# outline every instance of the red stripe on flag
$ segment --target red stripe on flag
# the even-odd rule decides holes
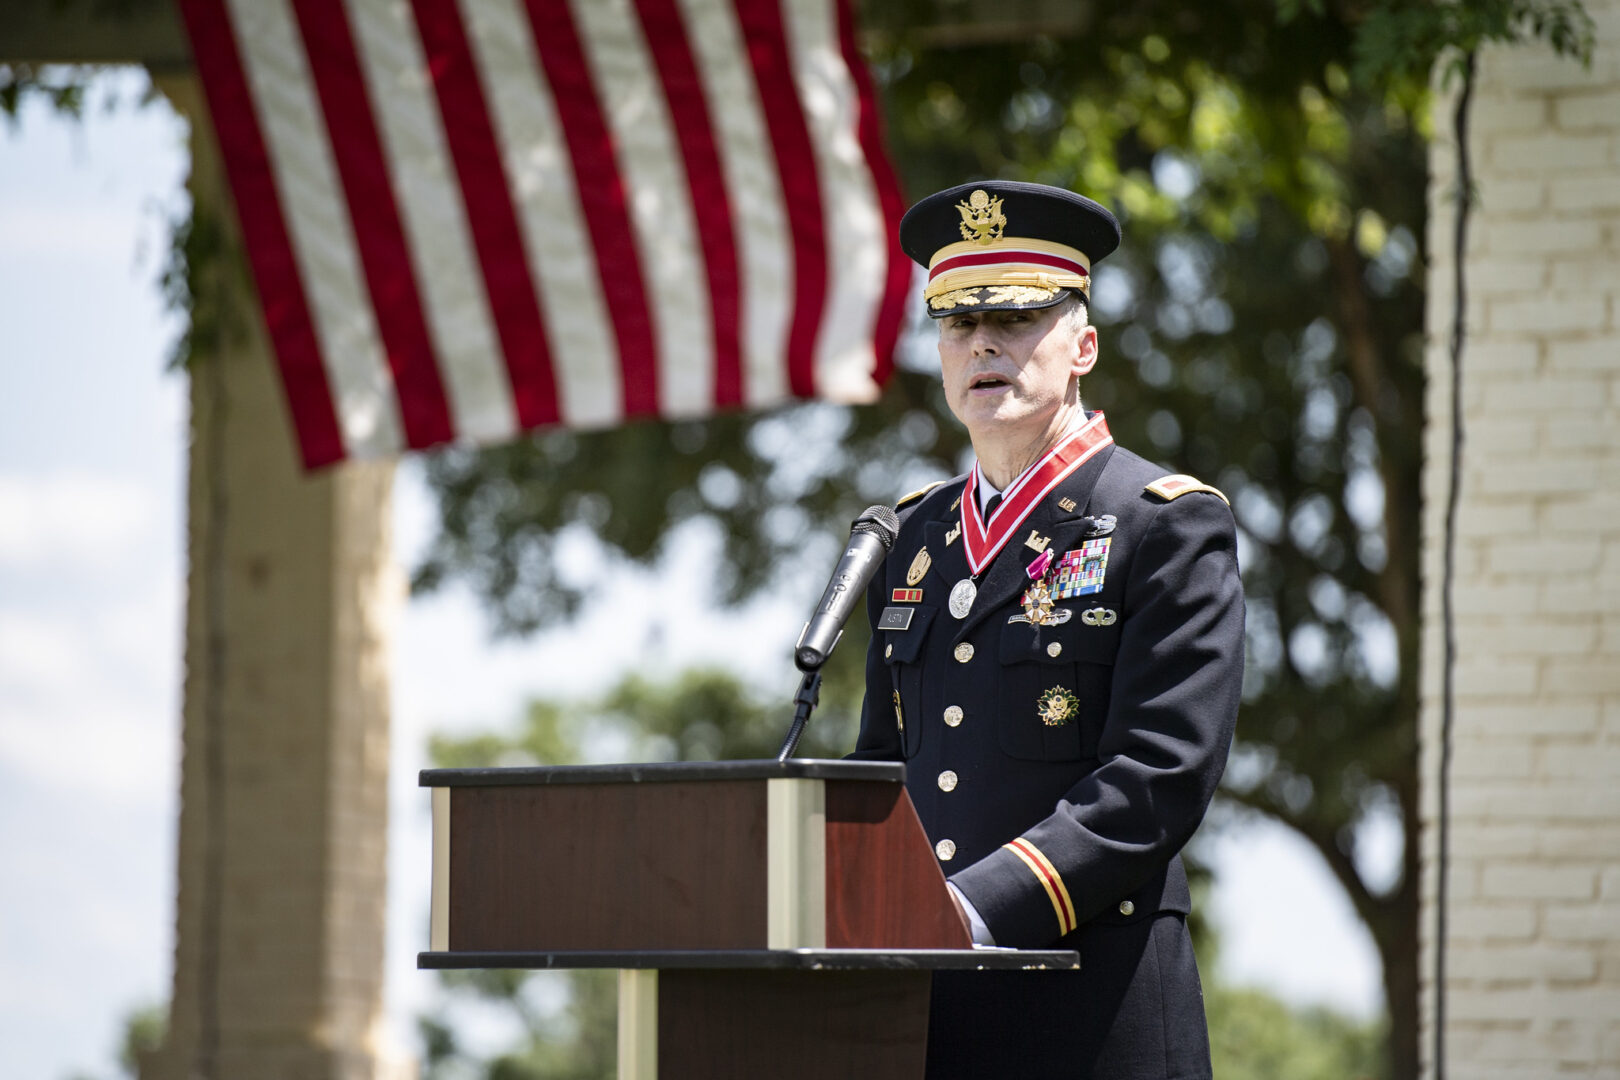
[[[873,379],[879,387],[886,384],[894,369],[894,354],[903,317],[912,264],[899,243],[899,224],[905,210],[905,200],[885,149],[882,119],[869,73],[856,46],[853,17],[848,0],[837,0],[839,32],[842,55],[857,89],[859,105],[859,139],[876,188],[885,224],[888,247],[888,263],[883,298],[873,330],[874,360]]]
[[[456,0],[411,0],[433,84],[492,314],[501,343],[518,421],[523,428],[554,424],[561,419],[553,362],[522,233],[506,179],[500,148],[467,34]]]
[[[778,0],[733,0],[770,135],[788,216],[789,234],[794,247],[794,307],[787,346],[787,357],[790,393],[799,397],[815,396],[814,349],[826,301],[828,269],[820,185],[809,128],[799,96]]]
[[[738,406],[744,401],[740,341],[740,294],[738,260],[729,197],[700,77],[676,0],[636,0],[647,42],[662,81],[663,91],[681,148],[691,206],[694,214],[707,277],[714,351],[714,403],[716,407]]]
[[[392,185],[344,4],[327,0],[292,0],[353,226],[356,243],[383,344],[394,379],[407,445],[418,449],[448,441],[455,435],[444,390],[432,347]]]
[[[194,61],[206,92],[223,161],[234,194],[243,236],[297,435],[304,466],[310,469],[342,460],[346,454],[313,321],[273,178],[274,174],[225,6],[217,0],[181,0],[180,7],[193,47]]]
[[[610,133],[597,96],[567,0],[525,0],[531,32],[544,76],[550,85],[574,171],[581,206],[592,241],[598,273],[616,337],[622,380],[622,399],[626,417],[653,416],[659,412],[656,348],[651,314],[630,219],[626,187],[617,167]]]

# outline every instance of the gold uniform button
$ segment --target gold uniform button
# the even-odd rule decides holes
[[[1046,651],[1050,657],[1056,658],[1062,653],[1062,646],[1060,642],[1053,641],[1049,644]]]
[[[1134,903],[1129,900],[1125,900],[1119,903],[1118,910],[1122,916],[1129,916],[1133,914],[1135,909]]]
[[[954,654],[956,660],[961,663],[966,663],[970,661],[974,654],[974,646],[970,643],[966,642],[962,642],[955,647]]]
[[[893,646],[894,645],[890,644],[886,646],[884,654],[886,658],[892,657],[893,650]]]
[[[963,710],[958,706],[953,705],[949,707],[944,711],[943,718],[946,725],[953,727],[960,725],[964,717]]]
[[[951,792],[956,788],[958,781],[958,776],[953,770],[945,770],[940,773],[937,779],[937,783],[940,789],[945,792]]]
[[[947,839],[942,839],[936,844],[934,849],[937,857],[940,861],[950,861],[954,856],[956,852],[956,846],[953,840]]]

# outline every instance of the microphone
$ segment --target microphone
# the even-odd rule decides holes
[[[795,646],[795,663],[800,670],[808,673],[818,671],[840,639],[845,625],[886,556],[898,533],[899,523],[895,511],[888,506],[874,505],[865,510],[853,523],[850,539],[822,597]]]

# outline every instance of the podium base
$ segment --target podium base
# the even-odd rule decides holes
[[[621,971],[619,1054],[619,1080],[671,1080],[688,1077],[771,1077],[775,1080],[825,1080],[829,1077],[868,1076],[922,1079],[925,1069],[931,972],[927,970],[827,969],[808,972],[776,969],[689,969]]]

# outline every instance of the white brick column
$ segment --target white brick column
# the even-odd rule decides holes
[[[383,999],[389,713],[387,632],[404,593],[388,535],[393,463],[348,464],[310,476],[301,470],[256,299],[251,292],[216,146],[194,79],[175,77],[163,89],[192,120],[192,192],[199,220],[223,227],[222,244],[202,273],[223,331],[192,362],[188,596],[175,962],[168,1037],[163,1048],[140,1064],[143,1080],[369,1080],[402,1075],[406,1064],[383,1037]]]
[[[1445,913],[1444,1075],[1448,1078],[1620,1077],[1620,0],[1585,0],[1597,24],[1597,48],[1590,71],[1539,46],[1487,50],[1479,59],[1470,133],[1477,193],[1465,261],[1467,346],[1463,359],[1464,446],[1455,550],[1455,705],[1450,774],[1449,895]],[[1439,799],[1443,656],[1441,570],[1452,447],[1450,354],[1457,171],[1450,96],[1436,109],[1436,143],[1432,155],[1424,535],[1422,728],[1423,822],[1423,1074],[1434,1077]]]

